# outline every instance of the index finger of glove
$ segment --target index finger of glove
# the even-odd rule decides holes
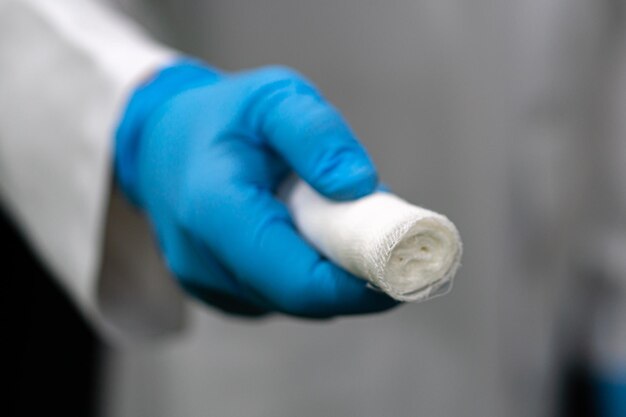
[[[288,69],[272,67],[255,73],[252,78],[255,90],[249,107],[248,118],[255,131],[282,157],[286,160],[293,170],[319,192],[329,198],[340,200],[349,200],[364,196],[374,191],[378,182],[376,170],[364,147],[360,144],[337,109],[327,102],[310,83],[298,74]]]

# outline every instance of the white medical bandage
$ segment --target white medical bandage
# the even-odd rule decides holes
[[[422,301],[447,292],[451,288],[452,280],[460,264],[462,246],[459,234],[454,224],[443,215],[412,205],[390,193],[378,192],[355,201],[345,202],[332,201],[323,197],[302,181],[298,180],[288,186],[283,195],[298,230],[325,256],[358,277],[365,279],[395,299],[403,301]]]

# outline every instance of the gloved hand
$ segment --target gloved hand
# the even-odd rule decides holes
[[[366,287],[366,283],[329,262],[311,247],[295,230],[285,206],[273,195],[283,179],[292,170],[322,194],[337,200],[355,199],[372,192],[377,187],[377,175],[370,159],[335,109],[325,101],[310,83],[291,70],[275,67],[234,74],[222,74],[198,63],[183,61],[163,70],[133,94],[117,133],[115,154],[117,177],[126,195],[147,213],[168,266],[183,287],[198,298],[223,310],[246,315],[257,315],[273,311],[307,317],[325,317],[381,311],[397,304],[392,299]]]

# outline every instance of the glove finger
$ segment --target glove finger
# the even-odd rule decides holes
[[[236,281],[227,271],[199,242],[195,242],[192,237],[183,233],[170,223],[163,221],[161,225],[160,243],[168,268],[176,276],[178,284],[196,298],[225,312],[247,316],[260,316],[269,313],[270,309],[267,303]]]
[[[338,111],[321,97],[312,86],[299,76],[288,70],[277,69],[263,71],[256,81],[263,84],[263,88],[253,97],[251,121],[259,135],[306,181],[320,193],[330,198],[341,200],[355,199],[373,192],[378,181],[375,167],[363,146],[358,142]]]

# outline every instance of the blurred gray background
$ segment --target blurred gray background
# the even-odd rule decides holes
[[[293,66],[313,80],[340,109],[370,151],[384,179],[400,197],[446,214],[458,225],[465,244],[464,261],[451,294],[423,304],[408,305],[384,315],[319,322],[279,318],[249,322],[226,317],[199,306],[195,312],[191,338],[170,340],[153,346],[108,353],[103,403],[105,416],[268,416],[449,417],[552,416],[559,402],[563,372],[571,361],[582,361],[600,367],[607,356],[595,335],[611,314],[598,307],[598,279],[622,292],[625,272],[616,280],[601,270],[605,262],[587,244],[615,235],[621,240],[626,196],[623,178],[626,153],[623,137],[624,83],[622,12],[618,2],[571,0],[504,2],[480,0],[317,0],[163,0],[119,1],[118,6],[166,43],[224,69],[235,70],[275,63]]]

